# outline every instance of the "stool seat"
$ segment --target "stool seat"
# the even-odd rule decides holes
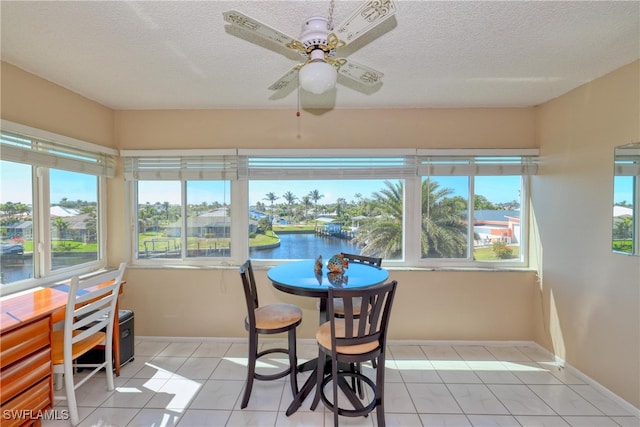
[[[284,303],[275,303],[260,307],[254,310],[255,316],[256,328],[266,330],[273,329],[277,329],[290,326],[301,320],[303,313],[301,309],[296,305]]]

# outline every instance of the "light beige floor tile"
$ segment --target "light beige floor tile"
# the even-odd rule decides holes
[[[228,342],[220,342],[216,341],[212,342],[206,341],[208,342],[202,342],[194,351],[190,357],[215,357],[219,358],[223,356],[229,349],[232,343]]]
[[[191,356],[198,347],[199,347],[200,343],[196,342],[173,342],[167,346],[158,354],[155,356],[168,357],[187,357]]]
[[[127,427],[175,427],[178,421],[183,414],[182,412],[177,412],[169,410],[144,408],[143,407],[127,425]]]
[[[418,414],[424,426],[433,427],[472,427],[472,425],[465,415],[435,414],[429,413],[422,414]]]
[[[493,355],[495,359],[503,361],[528,362],[532,362],[532,359],[527,356],[526,353],[522,352],[518,347],[512,346],[485,346],[486,350],[487,350]]]
[[[171,342],[161,341],[144,340],[135,343],[135,357],[142,356],[148,356],[153,357],[157,355],[165,349]]]
[[[622,417],[616,416],[611,418],[622,427],[640,427],[640,418],[636,417]]]
[[[182,416],[177,425],[177,427],[225,427],[228,420],[231,414],[231,411],[214,410],[202,410],[190,409]]]
[[[135,408],[119,408],[116,410],[106,407],[102,407],[96,409],[85,418],[79,425],[79,427],[94,427],[98,426],[103,427],[125,427],[135,416],[138,413],[139,409]]]
[[[463,412],[447,388],[444,384],[407,383],[407,388],[418,413],[458,414]]]
[[[200,379],[206,380],[211,376],[221,359],[209,357],[205,358],[197,357],[190,357],[185,361],[175,373],[174,378],[178,377],[195,380]]]
[[[137,372],[133,376],[133,378],[144,378],[167,379],[172,377],[187,359],[186,357],[154,357],[154,358],[145,363],[145,365]]]
[[[568,415],[578,416],[585,415],[592,415],[594,416],[603,415],[603,413],[573,390],[569,386],[563,385],[529,385],[529,388],[549,406],[559,415],[563,416]]]
[[[204,385],[205,380],[175,379],[175,377],[168,380],[159,388],[151,399],[147,403],[144,408],[157,408],[174,410],[182,413],[187,410],[197,395]]]
[[[457,345],[453,346],[454,350],[458,353],[463,360],[470,361],[497,360],[484,346],[476,345]]]
[[[189,409],[205,409],[228,410],[232,410],[236,404],[239,398],[244,385],[244,381],[218,380],[207,380],[191,404]]]
[[[507,415],[467,415],[473,427],[520,427],[521,425],[514,417]]]
[[[573,427],[619,427],[617,423],[610,418],[602,416],[565,416],[564,419]]]
[[[462,360],[461,356],[456,352],[452,346],[448,345],[424,345],[420,346],[422,350],[426,355],[429,360],[452,361]]]
[[[117,387],[114,393],[109,396],[101,406],[107,408],[143,408],[167,380],[163,379],[131,379],[122,386]]]
[[[257,427],[274,426],[279,412],[273,411],[261,411],[245,410],[247,409],[240,411],[233,411],[225,427]]]
[[[508,410],[513,415],[557,415],[546,403],[535,394],[525,385],[497,385],[489,384],[487,386]]]
[[[520,423],[521,425],[529,427],[567,427],[571,426],[561,417],[559,416],[517,416],[516,418]]]
[[[275,425],[277,427],[314,427],[323,426],[324,422],[324,411],[318,408],[315,412],[303,411],[299,411],[287,417],[284,411],[278,412],[277,419]]]
[[[573,385],[570,387],[604,414],[610,416],[631,416],[634,415],[630,413],[624,408],[600,392],[590,385]]]
[[[509,413],[502,403],[497,399],[486,385],[480,384],[446,384],[449,390],[458,404],[459,404],[465,414],[507,414]]]

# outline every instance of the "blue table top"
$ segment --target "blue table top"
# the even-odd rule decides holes
[[[298,295],[314,297],[327,297],[329,287],[350,289],[368,287],[383,283],[387,280],[389,275],[387,270],[362,263],[351,262],[343,274],[330,274],[325,264],[321,274],[316,274],[314,268],[315,260],[304,260],[282,264],[271,268],[268,272],[268,277],[276,288],[285,292]]]

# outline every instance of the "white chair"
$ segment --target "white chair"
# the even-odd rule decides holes
[[[124,273],[126,268],[126,263],[121,263],[119,269],[105,272],[80,281],[78,276],[73,277],[69,286],[69,296],[65,311],[64,330],[53,331],[52,350],[53,371],[58,381],[61,373],[63,377],[71,424],[75,426],[79,423],[79,418],[75,390],[103,368],[105,369],[108,390],[114,390],[113,367],[113,331],[117,300]],[[104,362],[91,364],[77,364],[74,360],[97,346],[104,346]],[[74,368],[93,368],[93,370],[76,383],[74,379]]]

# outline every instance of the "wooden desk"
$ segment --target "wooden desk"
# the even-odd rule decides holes
[[[41,289],[16,296],[0,302],[0,385],[0,400],[3,410],[31,410],[33,414],[53,407],[53,381],[51,357],[51,343],[54,323],[63,320],[68,296],[64,286]],[[120,343],[118,322],[114,321],[113,343],[114,365],[116,375],[120,374]],[[0,416],[0,426],[5,427],[29,424],[29,419],[6,419]],[[116,314],[119,307],[116,303]]]

